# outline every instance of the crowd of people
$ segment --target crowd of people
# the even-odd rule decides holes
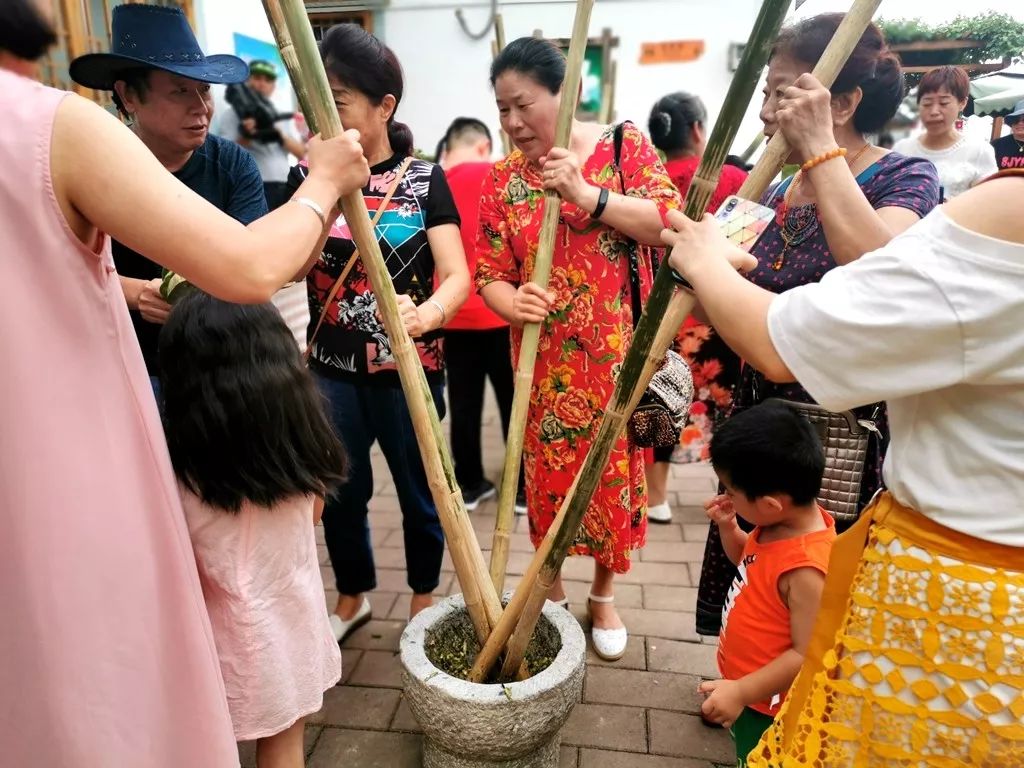
[[[9,329],[0,345],[9,366],[0,378],[0,553],[4,710],[0,741],[11,765],[238,765],[237,741],[256,740],[259,768],[302,766],[304,723],[342,676],[339,643],[371,618],[376,575],[370,539],[371,447],[379,443],[398,492],[412,617],[433,603],[445,542],[376,297],[338,199],[361,190],[439,415],[449,402],[455,474],[470,512],[497,492],[482,463],[481,414],[489,380],[508,434],[514,366],[525,324],[542,324],[516,505],[539,546],[587,457],[660,262],[667,260],[699,304],[676,338],[694,378],[695,399],[679,444],[647,451],[620,435],[569,554],[595,561],[587,608],[594,651],[608,662],[622,658],[630,635],[614,604],[615,575],[627,572],[651,522],[669,522],[668,462],[709,460],[721,485],[706,507],[709,525],[697,605],[697,632],[717,636],[720,678],[702,683],[704,722],[732,730],[739,766],[1013,766],[1024,760],[1024,632],[1024,526],[1011,510],[1024,488],[1021,413],[1024,402],[1024,229],[1020,215],[1024,103],[1006,118],[1013,133],[991,145],[964,138],[955,124],[967,101],[967,74],[952,66],[927,73],[916,90],[924,132],[887,150],[873,143],[905,97],[904,73],[878,28],[870,24],[830,89],[810,74],[843,17],[824,13],[784,28],[772,47],[760,115],[766,135],[784,134],[796,172],[771,186],[758,201],[775,215],[749,253],[727,239],[712,216],[694,223],[680,211],[707,145],[707,109],[696,95],[673,91],[653,105],[645,126],[573,121],[567,148],[553,146],[567,60],[548,40],[516,39],[496,55],[488,74],[501,124],[514,149],[495,163],[491,132],[479,117],[455,119],[430,162],[415,156],[411,129],[397,119],[405,83],[396,53],[356,24],[326,31],[320,51],[345,134],[329,140],[306,136],[268,106],[279,74],[272,63],[203,53],[181,10],[130,3],[113,10],[111,50],[70,61],[73,81],[110,94],[122,121],[85,99],[38,84],[35,64],[56,38],[49,2],[9,0],[0,11],[0,96],[9,124],[0,142],[0,220],[8,239],[0,314]],[[835,519],[826,486],[839,458],[800,408],[847,414],[870,432],[860,462],[855,519]],[[531,282],[546,191],[562,198],[549,285]],[[339,595],[326,608],[313,527],[321,521]],[[746,168],[725,165],[708,210],[740,191]],[[248,88],[221,116],[214,135],[214,83]],[[166,271],[188,281],[181,293],[166,293]],[[549,599],[569,606],[560,577]]]

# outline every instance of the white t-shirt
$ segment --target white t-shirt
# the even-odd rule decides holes
[[[773,301],[768,316],[769,333],[778,353],[798,380],[820,405],[836,411],[883,400],[887,403],[892,440],[884,464],[884,480],[896,499],[950,528],[982,539],[1024,548],[1024,282],[1024,246],[984,237],[958,226],[939,208],[885,247],[826,274],[821,282],[788,290]]]
[[[894,145],[893,151],[907,156],[924,158],[932,162],[936,167],[945,198],[949,199],[966,191],[975,183],[993,174],[998,171],[994,150],[989,142],[975,139],[964,136],[951,147],[941,150],[928,149],[921,144],[919,136],[904,138]]]

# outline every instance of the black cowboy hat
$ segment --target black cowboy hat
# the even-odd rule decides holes
[[[73,60],[69,68],[70,77],[78,84],[98,90],[113,90],[114,84],[126,70],[142,68],[158,69],[205,83],[231,84],[245,81],[248,76],[248,65],[241,59],[232,55],[204,55],[181,9],[138,4],[116,6],[112,13],[111,52],[107,53],[86,54]]]

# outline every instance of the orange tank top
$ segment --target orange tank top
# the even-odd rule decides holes
[[[813,567],[827,574],[829,555],[836,536],[834,521],[828,513],[819,508],[827,528],[799,537],[765,543],[760,542],[761,528],[756,528],[748,537],[735,579],[729,591],[724,608],[718,655],[720,673],[724,679],[736,680],[765,666],[792,647],[789,610],[779,594],[778,582],[785,573],[804,567]],[[781,705],[781,696],[772,700],[755,703],[751,708],[773,717]]]

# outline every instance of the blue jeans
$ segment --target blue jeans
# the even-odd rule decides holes
[[[438,586],[444,547],[443,533],[426,478],[408,408],[401,388],[356,384],[316,374],[317,384],[329,402],[328,411],[336,432],[345,445],[348,457],[348,480],[326,502],[323,518],[325,538],[335,575],[338,592],[344,595],[355,595],[375,589],[376,581],[368,517],[368,505],[374,489],[370,452],[373,443],[378,440],[394,480],[402,514],[408,585],[414,593],[422,594],[434,591]],[[439,416],[444,417],[443,385],[435,385],[431,390]]]

